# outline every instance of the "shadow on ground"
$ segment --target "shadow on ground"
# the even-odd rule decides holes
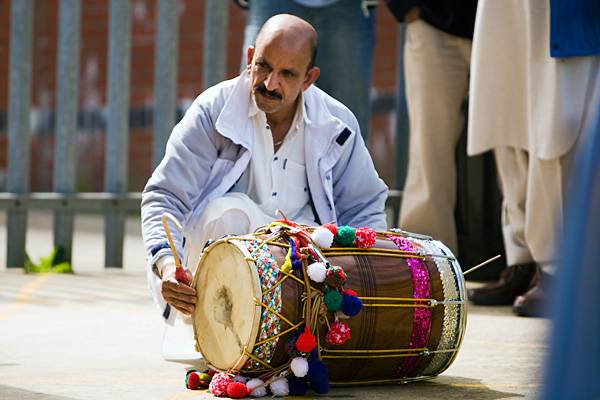
[[[512,398],[521,398],[525,397],[524,395],[508,391],[504,391],[492,389],[482,383],[478,380],[459,377],[443,376],[430,381],[417,382],[392,386],[376,386],[368,388],[363,387],[359,388],[334,388],[328,396],[318,398],[337,399],[349,398],[360,399],[368,398],[377,399],[418,399],[422,400],[457,399],[466,399],[489,400]],[[510,385],[505,388],[510,389]]]
[[[21,400],[77,400],[70,397],[57,396],[23,389],[5,385],[0,385],[0,399]]]

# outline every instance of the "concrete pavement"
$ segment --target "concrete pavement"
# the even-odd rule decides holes
[[[136,220],[129,221],[125,270],[102,270],[103,244],[101,223],[98,230],[99,218],[87,217],[78,223],[79,260],[75,256],[75,275],[27,275],[15,270],[4,271],[4,248],[0,256],[0,399],[46,400],[75,399],[193,399],[212,398],[206,392],[188,391],[184,388],[184,366],[163,361],[160,355],[163,326],[148,292],[143,271],[143,254]],[[326,398],[421,399],[534,399],[540,390],[542,369],[546,348],[545,343],[548,324],[546,320],[520,318],[512,315],[509,307],[491,308],[470,306],[467,330],[462,347],[455,362],[445,373],[431,381],[402,385],[361,388],[334,388]],[[37,218],[29,233],[32,249],[45,256],[49,252],[50,234],[42,216]],[[0,223],[0,243],[5,243],[5,229]]]

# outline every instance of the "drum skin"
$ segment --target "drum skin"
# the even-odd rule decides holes
[[[407,381],[438,375],[451,364],[460,346],[466,323],[466,303],[464,283],[458,264],[448,249],[439,242],[420,237],[408,238],[413,247],[424,256],[420,265],[426,267],[429,298],[434,300],[434,304],[421,300],[413,302],[415,292],[414,278],[407,256],[401,256],[395,243],[380,232],[375,246],[370,249],[340,247],[321,250],[330,265],[341,265],[347,274],[346,288],[350,288],[356,292],[365,305],[357,316],[343,320],[351,328],[351,339],[342,345],[334,346],[324,343],[328,325],[322,324],[319,331],[321,353],[328,370],[331,384],[370,384]],[[295,279],[286,279],[281,283],[282,316],[296,324],[302,321],[302,295],[305,287]],[[292,332],[280,337],[269,364],[275,368],[290,361],[290,356],[285,350],[285,344]],[[426,333],[419,338],[422,345],[415,347],[416,311],[415,303],[427,310]],[[287,248],[269,243],[269,249],[278,265],[283,265]],[[229,240],[215,243],[211,246],[243,246],[243,241]],[[322,284],[313,283],[313,287],[322,291]],[[199,326],[196,330],[197,337],[204,334]],[[333,322],[333,314],[329,313],[329,321]],[[301,273],[295,273],[302,279]]]

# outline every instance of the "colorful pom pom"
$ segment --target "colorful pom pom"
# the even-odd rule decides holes
[[[266,396],[267,392],[267,390],[262,380],[257,378],[253,378],[255,379],[252,379],[246,383],[246,387],[251,391],[249,396],[256,397],[262,397]]]
[[[317,227],[311,235],[313,242],[320,248],[329,248],[332,246],[334,235],[329,229],[322,227]]]
[[[280,268],[283,273],[288,273],[292,270],[291,251],[291,247],[290,247],[285,257],[285,260],[283,264]]]
[[[305,377],[308,371],[308,363],[306,359],[302,357],[296,357],[291,361],[290,368],[291,370],[295,376],[300,378]]]
[[[243,398],[247,396],[250,392],[250,391],[243,382],[234,382],[236,381],[229,383],[227,387],[227,395],[231,398]]]
[[[337,288],[343,286],[346,281],[347,276],[345,272],[342,267],[338,266],[331,266],[327,269],[325,281],[329,286],[333,288]]]
[[[321,262],[316,262],[311,264],[307,268],[307,272],[311,280],[317,283],[321,283],[326,280],[327,272],[327,265]]]
[[[309,361],[309,370],[307,376],[308,380],[312,383],[313,382],[318,382],[323,380],[328,381],[328,375],[326,367],[323,362],[318,359],[318,357],[313,356]]]
[[[283,397],[288,395],[289,393],[289,388],[288,381],[286,378],[282,377],[273,381],[269,386],[270,389],[273,394],[273,395]]]
[[[344,314],[348,315],[350,317],[357,315],[361,310],[363,306],[362,301],[358,297],[350,295],[344,295],[343,297],[342,304],[341,308]]]
[[[351,336],[350,332],[350,328],[343,322],[337,321],[330,325],[330,329],[326,335],[325,339],[327,343],[334,345],[339,345],[343,344],[349,340]]]
[[[229,384],[233,381],[230,376],[226,374],[221,372],[214,375],[209,385],[209,391],[215,396],[219,397],[227,395],[227,388]]]
[[[242,375],[237,375],[232,378],[233,382],[240,382],[244,384],[250,379]]]
[[[327,379],[322,379],[324,380],[311,382],[311,388],[318,394],[327,394],[329,391],[329,383]]]
[[[335,241],[340,244],[345,246],[349,246],[353,244],[356,236],[355,229],[349,226],[340,226],[337,230],[337,234],[335,237]]]
[[[354,290],[347,288],[343,290],[342,294],[346,295],[357,296],[358,296],[357,292],[354,291]]]
[[[337,235],[338,229],[336,225],[332,224],[323,224],[322,227],[328,229],[334,236],[335,237]]]
[[[200,387],[204,388],[208,388],[212,378],[208,373],[203,373],[199,374],[200,383]]]
[[[355,234],[356,235],[354,243],[356,247],[365,248],[370,248],[375,245],[377,236],[375,231],[373,229],[366,227],[363,227],[356,229]]]
[[[342,303],[343,298],[341,293],[340,293],[336,290],[330,290],[325,294],[324,298],[324,302],[329,312],[334,312],[341,309]]]
[[[289,396],[304,396],[307,391],[307,384],[306,379],[293,376],[289,376],[288,378]]]
[[[312,351],[316,346],[316,340],[313,334],[306,328],[304,332],[299,336],[296,342],[296,349],[301,352],[308,353]]]
[[[200,384],[200,378],[197,372],[193,371],[191,371],[187,373],[186,380],[186,388],[191,390],[195,390],[199,388]]]

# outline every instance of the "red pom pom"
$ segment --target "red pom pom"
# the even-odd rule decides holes
[[[335,321],[331,326],[325,338],[327,343],[334,345],[339,345],[343,344],[350,339],[351,335],[350,333],[350,329],[347,324],[340,321]]]
[[[215,370],[210,369],[206,372],[211,378],[218,373],[217,372],[216,370]]]
[[[177,267],[175,273],[175,277],[177,281],[182,283],[189,284],[188,276],[185,269],[182,267]]]
[[[197,390],[200,385],[200,380],[199,376],[196,372],[192,372],[188,374],[187,381],[187,388],[191,390]]]
[[[227,395],[231,398],[243,398],[247,396],[250,392],[250,391],[246,386],[246,385],[240,382],[232,382],[228,384],[227,389]]]
[[[348,288],[344,290],[343,290],[342,294],[344,295],[348,295],[358,297],[358,293],[353,290]]]
[[[376,233],[373,229],[366,227],[362,227],[355,230],[356,237],[355,238],[355,243],[356,247],[365,248],[370,248],[374,246],[376,241]]]
[[[232,378],[228,375],[224,373],[218,373],[214,375],[209,386],[209,391],[215,396],[219,397],[227,395],[227,389],[228,385],[232,382]]]
[[[305,332],[301,334],[298,338],[296,342],[296,347],[298,351],[305,353],[310,353],[316,346],[316,340],[313,334],[309,332],[308,328],[306,328]]]
[[[330,231],[334,236],[334,238],[337,234],[337,226],[336,226],[333,224],[324,224],[322,226]]]

